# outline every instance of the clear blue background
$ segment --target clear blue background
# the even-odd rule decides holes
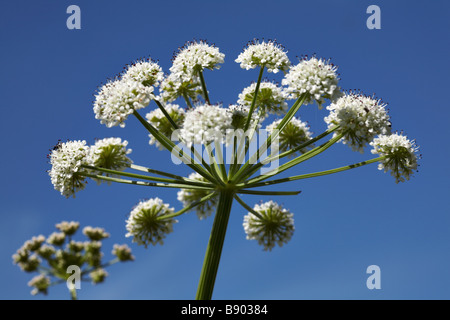
[[[110,275],[104,284],[95,286],[84,282],[78,296],[82,299],[193,299],[213,218],[200,222],[193,213],[182,216],[164,245],[143,249],[125,238],[125,220],[131,208],[141,199],[157,196],[180,210],[175,191],[122,185],[98,186],[92,182],[76,198],[66,199],[53,189],[48,174],[47,152],[60,139],[85,139],[92,144],[95,138],[119,136],[129,141],[135,163],[188,175],[187,167],[173,165],[168,154],[148,145],[147,133],[134,118],[130,118],[125,128],[107,128],[94,118],[92,103],[96,87],[121,71],[124,65],[141,57],[157,58],[165,71],[169,69],[173,52],[187,40],[204,39],[216,44],[226,56],[221,70],[205,73],[211,99],[227,105],[236,101],[239,92],[257,78],[257,70],[244,71],[234,60],[248,41],[254,38],[276,39],[286,47],[291,61],[305,54],[328,58],[338,65],[343,89],[362,89],[367,94],[374,93],[388,103],[394,130],[403,130],[421,146],[420,171],[407,183],[396,184],[390,174],[383,174],[373,165],[330,176],[295,182],[281,188],[304,191],[297,197],[272,197],[295,213],[296,232],[290,243],[267,253],[253,241],[246,240],[242,225],[244,211],[237,203],[233,208],[213,298],[220,299],[450,299],[450,241],[448,147],[449,125],[449,23],[450,1],[295,1],[278,0],[238,1],[47,1],[16,1],[2,2],[0,13],[1,69],[0,80],[2,121],[0,131],[2,150],[0,196],[0,299],[68,299],[66,286],[52,287],[48,296],[31,297],[27,283],[31,277],[12,264],[11,255],[28,239],[35,235],[52,233],[56,222],[74,219],[84,225],[101,226],[112,234],[104,243],[105,258],[109,259],[113,243],[128,243],[133,249],[136,262],[112,266],[107,270]],[[371,158],[369,149],[362,155],[353,152],[345,145],[339,144],[309,163],[293,169],[292,174],[328,169]],[[322,132],[327,111],[310,105],[302,108],[299,115],[310,124],[315,133]],[[68,30],[66,8],[72,4],[80,5],[82,30]],[[381,7],[381,30],[368,30],[366,8],[373,3]],[[373,263],[381,268],[381,290],[368,290],[366,268]],[[250,205],[259,201],[260,196],[246,196]]]

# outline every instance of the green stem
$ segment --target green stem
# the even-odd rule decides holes
[[[182,95],[188,107],[188,109],[193,109],[193,107],[189,99],[185,93],[182,94],[184,95]]]
[[[298,175],[280,179],[268,181],[257,183],[248,184],[244,183],[236,186],[241,186],[247,188],[259,187],[287,182],[304,179],[322,176],[336,173],[352,169],[366,165],[383,160],[386,156],[381,156],[383,157],[379,157],[365,161],[337,168],[308,174]]]
[[[250,177],[263,166],[277,159],[281,159],[295,153],[300,150],[309,146],[319,140],[325,137],[339,128],[337,125],[335,128],[329,129],[321,134],[313,138],[301,145],[297,147],[290,150],[284,152],[278,155],[271,155],[266,158],[253,166],[250,167],[242,173],[242,178],[246,179]]]
[[[272,170],[267,173],[254,178],[247,181],[248,184],[252,184],[260,181],[265,180],[276,174],[278,174],[299,164],[317,155],[326,150],[343,137],[345,133],[341,133],[334,137],[327,142],[315,148],[292,160],[282,165],[277,168]]]
[[[264,70],[264,66],[265,65],[261,66],[259,74],[257,83],[256,85],[254,94],[251,106],[250,107],[246,123],[244,129],[244,131],[247,131],[249,127],[252,116],[252,114],[255,108],[257,97],[259,91],[260,85],[262,78]]]
[[[216,196],[217,194],[217,192],[212,192],[212,193],[204,197],[199,200],[194,202],[188,206],[174,213],[158,217],[157,220],[160,220],[172,218],[180,215],[183,214],[188,211],[208,200]]]
[[[232,206],[234,191],[229,189],[221,190],[218,204],[209,241],[204,260],[197,291],[196,300],[210,300],[212,297],[214,286],[222,250],[227,228],[229,218]]]
[[[259,158],[271,145],[272,141],[278,137],[280,133],[292,118],[302,105],[308,95],[305,93],[300,96],[292,106],[286,114],[278,125],[277,125],[275,133],[269,135],[263,145],[259,148],[255,154],[250,157],[248,161],[244,164],[234,176],[232,180],[233,183],[238,183],[243,179],[243,175],[246,170],[254,163],[256,163]]]
[[[300,191],[271,191],[253,190],[246,190],[240,189],[242,190],[240,190],[236,192],[242,194],[261,195],[297,195],[302,192]]]
[[[204,96],[205,102],[209,105],[211,104],[209,99],[208,92],[206,86],[205,80],[204,79],[203,72],[201,69],[199,72],[199,75],[201,83],[202,89]]]
[[[255,215],[256,216],[261,220],[263,219],[261,215],[252,208],[245,203],[238,195],[235,195],[234,197],[238,202],[244,208]]]
[[[187,157],[183,151],[177,146],[168,138],[163,135],[140,115],[135,109],[133,113],[139,121],[166,149],[178,157],[179,155],[184,159],[180,159],[185,163],[192,169],[201,175],[206,179],[211,182],[215,183],[216,182],[214,178],[204,168],[197,164],[195,164],[195,160],[191,157]]]
[[[131,169],[139,171],[157,174],[159,175],[168,177],[180,180],[184,179],[184,177],[176,175],[162,171],[157,170],[153,169],[138,165],[132,164],[130,166]]]
[[[96,179],[101,180],[114,182],[126,184],[130,184],[142,186],[158,187],[173,188],[195,189],[202,190],[214,190],[213,188],[201,186],[182,184],[161,183],[147,182],[131,180],[117,178],[99,175],[87,173],[88,172],[78,172],[79,175]]]
[[[71,297],[71,300],[77,300],[77,295],[75,286],[72,287],[74,288],[69,289]]]
[[[82,168],[84,168],[96,171],[103,172],[111,174],[144,180],[162,182],[180,184],[185,184],[191,186],[191,185],[196,186],[210,187],[214,187],[214,184],[206,183],[198,181],[187,180],[183,178],[181,179],[172,179],[156,177],[149,176],[138,174],[130,173],[122,171],[118,171],[104,168],[87,165],[81,165]]]
[[[178,129],[178,127],[177,125],[167,112],[164,107],[158,100],[154,100],[155,102],[158,106],[164,115],[170,123],[174,129]]]

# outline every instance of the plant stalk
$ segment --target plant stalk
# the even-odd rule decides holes
[[[224,189],[220,191],[220,195],[216,213],[214,220],[212,229],[204,260],[197,291],[196,300],[211,300],[218,268],[228,223],[234,197],[234,191],[229,189]]]

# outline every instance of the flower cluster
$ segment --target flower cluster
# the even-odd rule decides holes
[[[259,42],[257,39],[247,44],[247,46],[235,61],[240,64],[240,67],[247,70],[256,68],[258,66],[267,68],[267,72],[276,73],[280,71],[286,72],[291,64],[284,49],[284,48],[273,40]]]
[[[202,198],[208,196],[211,192],[211,191],[199,189],[181,189],[177,194],[177,199],[182,202],[184,207],[186,207],[198,201]],[[210,216],[215,209],[217,204],[218,198],[217,196],[213,196],[213,197],[206,201],[200,204],[190,211],[195,211],[197,215],[200,220],[204,219]],[[188,180],[191,180],[199,182],[207,182],[207,180],[198,173],[193,173],[188,176]]]
[[[285,243],[289,242],[294,232],[294,225],[293,214],[288,210],[284,208],[280,205],[272,201],[268,201],[259,205],[258,204],[254,206],[254,211],[260,215],[249,212],[244,218],[244,230],[247,235],[247,239],[252,240],[257,240],[259,245],[263,245],[265,251],[273,249],[277,243],[280,247]]]
[[[390,133],[391,125],[385,106],[379,100],[360,94],[350,93],[344,95],[335,102],[329,105],[326,109],[330,110],[330,114],[324,119],[330,129],[336,126],[340,127],[334,134],[344,133],[344,137],[340,140],[351,147],[353,151],[358,151],[362,153],[365,146],[374,139],[375,135]]]
[[[199,98],[197,97],[202,94],[202,90],[200,80],[197,76],[193,77],[183,74],[175,74],[171,73],[165,77],[161,84],[160,89],[160,93],[159,98],[164,101],[168,102],[172,102],[181,96],[185,99],[191,99],[195,101]]]
[[[74,196],[76,192],[85,188],[86,184],[86,177],[77,174],[80,170],[83,164],[88,165],[89,148],[86,144],[86,141],[76,140],[78,141],[71,141],[64,143],[58,143],[53,149],[50,155],[49,155],[51,167],[49,174],[51,178],[51,182],[54,186],[54,188],[67,198],[73,195]]]
[[[261,110],[263,115],[267,115],[268,113],[277,114],[284,114],[287,110],[287,102],[286,104],[287,95],[285,91],[274,83],[266,81],[260,83],[259,90],[256,99],[255,105],[262,109]],[[249,87],[245,88],[239,95],[238,104],[245,106],[251,106],[254,96],[256,88],[257,83],[252,83]]]
[[[55,232],[46,239],[42,234],[25,242],[23,246],[13,255],[13,262],[19,266],[24,272],[40,272],[27,284],[34,289],[30,292],[34,295],[40,293],[47,294],[49,286],[52,284],[52,277],[56,278],[54,283],[61,280],[66,280],[71,274],[66,272],[68,267],[74,265],[80,268],[82,275],[89,274],[94,283],[98,283],[103,281],[105,277],[98,277],[99,274],[103,272],[102,263],[103,254],[101,250],[102,243],[100,241],[110,235],[101,228],[84,227],[83,233],[88,236],[89,241],[80,242],[72,239],[79,228],[79,222],[71,221],[63,221],[55,226],[61,232]],[[114,245],[113,255],[117,256],[118,261],[130,261],[134,259],[129,248],[125,245]],[[48,266],[43,266],[45,262]]]
[[[219,51],[219,49],[213,45],[209,44],[205,41],[194,42],[187,42],[178,52],[173,60],[173,64],[170,70],[172,74],[185,74],[194,76],[200,71],[207,69],[211,70],[220,68],[220,64],[224,63],[224,59],[225,55]]]
[[[279,151],[284,152],[289,150],[296,149],[309,141],[312,137],[312,133],[310,132],[308,124],[304,122],[297,118],[292,118],[286,125],[283,129],[279,134]],[[273,122],[265,128],[271,135],[273,132],[281,122],[281,119],[280,119]],[[310,148],[314,146],[312,144],[307,147],[301,148],[298,151],[302,153],[306,152]]]
[[[415,144],[415,141],[411,141],[405,136],[396,133],[389,135],[381,135],[373,140],[370,144],[373,148],[372,153],[384,157],[380,162],[378,166],[379,170],[384,170],[384,172],[391,171],[391,175],[395,178],[396,183],[405,181],[409,179],[413,172],[417,170],[418,164],[417,162],[418,156],[417,157],[418,148]]]
[[[183,126],[180,130],[180,137],[183,142],[190,147],[194,144],[208,144],[209,142],[216,141],[223,142],[226,135],[227,129],[232,129],[232,118],[225,108],[220,107],[216,105],[210,105],[206,104],[204,105],[200,105],[186,112]]]
[[[154,89],[152,86],[147,86],[139,82],[134,80],[130,77],[119,79],[117,79],[110,81],[101,88],[95,97],[94,107],[95,117],[108,127],[118,126],[125,127],[125,120],[135,111],[146,107],[154,97],[153,93]]]
[[[89,161],[93,166],[120,171],[125,169],[131,165],[132,161],[127,155],[133,151],[131,149],[127,149],[128,141],[122,141],[121,138],[104,138],[106,139],[97,140],[94,145],[90,147],[90,157]]]
[[[157,129],[161,133],[165,136],[170,139],[176,137],[172,137],[172,133],[174,133],[174,129],[172,125],[161,110],[162,109],[157,108],[146,115],[147,121]],[[164,106],[165,110],[178,127],[181,127],[183,124],[185,115],[185,111],[179,105],[175,104],[168,104]],[[153,135],[149,134],[150,139],[149,144],[152,145],[154,144],[161,149],[164,147],[155,139]]]
[[[96,141],[95,145],[91,146],[86,145],[86,141],[68,141],[64,143],[58,143],[50,152],[49,156],[51,167],[49,174],[54,188],[67,198],[71,196],[75,197],[76,192],[85,188],[87,182],[85,177],[82,172],[89,172],[88,168],[83,170],[83,166],[95,166],[101,168],[117,170],[122,170],[129,166],[132,162],[127,156],[132,150],[126,148],[128,142],[119,138],[106,138],[101,140]]]
[[[170,208],[168,204],[163,203],[162,199],[156,198],[142,201],[137,204],[130,213],[129,217],[126,222],[126,228],[128,232],[125,237],[133,237],[133,241],[140,245],[144,245],[146,247],[150,244],[155,245],[159,243],[163,245],[163,240],[167,235],[173,231],[173,224],[179,222],[176,220],[171,218],[161,219],[161,217],[174,213],[173,208]]]
[[[146,60],[139,60],[131,65],[127,66],[126,70],[122,77],[125,81],[130,81],[128,80],[136,81],[148,87],[152,86],[157,87],[164,78],[164,74],[161,68],[157,63],[152,61],[150,58]]]
[[[220,52],[218,48],[203,41],[195,42],[189,42],[179,50],[173,60],[173,64],[170,70],[170,74],[166,76],[161,85],[160,96],[161,100],[171,102],[180,97],[187,99],[197,100],[199,95],[203,94],[200,77],[200,73],[205,69],[220,69],[220,64],[224,62],[224,54]]]
[[[341,95],[338,85],[337,67],[324,60],[313,57],[309,59],[304,58],[296,65],[291,67],[282,82],[283,85],[287,86],[286,91],[292,99],[298,99],[302,94],[307,94],[304,104],[318,103],[320,109],[326,98],[333,101]]]

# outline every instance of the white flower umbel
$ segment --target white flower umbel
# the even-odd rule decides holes
[[[275,83],[264,81],[260,83],[260,85],[255,105],[262,109],[263,115],[267,115],[268,113],[277,114],[284,114],[287,110],[288,106],[285,100],[287,99],[287,95],[283,89],[275,84]],[[239,95],[238,104],[243,105],[250,107],[252,103],[257,84],[258,83],[252,83],[249,87],[245,88]]]
[[[160,94],[159,99],[170,103],[180,97],[188,99],[197,100],[198,96],[202,94],[202,89],[199,77],[195,76],[195,77],[181,73],[172,73],[165,77],[160,86]]]
[[[190,147],[194,144],[206,144],[213,141],[217,141],[220,143],[224,142],[226,135],[226,130],[232,128],[232,116],[226,109],[218,106],[205,104],[206,105],[201,105],[187,111],[185,115],[183,126],[180,131],[180,139]]]
[[[95,97],[94,106],[95,118],[99,120],[108,127],[118,126],[125,127],[125,121],[130,114],[135,110],[141,109],[146,107],[154,97],[153,92],[154,88],[151,86],[146,86],[139,82],[129,78],[125,78],[123,79],[117,79],[109,82],[100,89]]]
[[[154,62],[150,59],[146,60],[139,60],[132,64],[127,66],[125,71],[122,76],[122,79],[126,80],[130,79],[141,83],[145,86],[152,86],[157,87],[164,77],[164,73],[158,63]]]
[[[155,245],[159,243],[163,245],[163,240],[167,235],[173,231],[173,224],[179,221],[171,218],[167,219],[158,219],[158,217],[174,213],[173,208],[170,208],[168,204],[164,204],[162,200],[158,198],[153,198],[148,200],[139,202],[132,210],[128,219],[126,222],[126,228],[128,232],[125,237],[133,237],[132,241],[137,243],[139,245],[143,245],[146,247],[150,244]]]
[[[283,152],[298,147],[307,142],[312,138],[312,134],[307,123],[303,122],[299,119],[294,117],[290,121],[282,130],[279,135],[279,139],[280,151]],[[280,119],[273,122],[266,127],[268,134],[272,134],[274,129],[281,123],[282,119]],[[306,151],[314,145],[310,145],[309,147],[298,150],[302,153],[306,152]]]
[[[89,155],[90,157],[90,161],[93,166],[114,170],[120,171],[125,169],[131,165],[132,161],[127,155],[133,151],[131,149],[127,149],[128,141],[124,140],[123,142],[121,138],[104,138],[95,142],[95,145],[91,146]],[[110,176],[111,174],[104,173],[105,175]]]
[[[177,199],[182,202],[184,207],[186,207],[190,205],[211,193],[211,191],[198,189],[181,189],[177,194]],[[214,197],[189,210],[192,211],[196,211],[197,216],[201,220],[206,218],[212,214],[216,207],[218,199],[218,197]],[[201,182],[209,182],[206,179],[196,172],[189,175],[188,179]]]
[[[258,66],[267,68],[267,72],[276,73],[280,71],[288,71],[290,64],[290,62],[283,47],[274,41],[265,41],[259,42],[257,39],[247,44],[247,46],[234,62],[240,63],[240,67],[247,70],[256,68]]]
[[[38,293],[42,293],[46,295],[48,292],[48,286],[49,288],[51,282],[49,277],[43,274],[41,274],[34,277],[28,282],[28,286],[33,287],[33,289],[31,292],[32,295],[37,295]]]
[[[243,226],[248,240],[257,240],[259,245],[263,245],[265,251],[269,251],[278,244],[281,248],[282,245],[290,240],[294,232],[294,222],[293,215],[289,210],[282,208],[282,206],[272,201],[268,201],[259,205],[258,204],[254,206],[254,210],[259,213],[262,219],[258,218],[257,216],[250,212],[245,216]]]
[[[85,188],[86,182],[86,178],[78,174],[82,165],[85,164],[89,164],[88,161],[89,148],[86,144],[86,141],[76,140],[78,141],[69,141],[64,143],[60,143],[56,146],[53,149],[49,156],[51,167],[49,174],[54,188],[67,198],[71,196],[75,197],[76,192]]]
[[[132,255],[131,249],[125,244],[122,245],[114,244],[112,252],[113,256],[114,254],[118,259],[120,261],[132,261],[136,258]]]
[[[363,152],[364,147],[377,135],[390,133],[391,124],[384,104],[379,100],[361,94],[351,93],[347,93],[326,108],[331,111],[329,115],[324,119],[327,124],[329,129],[337,125],[341,127],[333,134],[346,133],[340,141],[348,145],[355,151]]]
[[[172,125],[159,108],[150,112],[146,116],[147,121],[154,126],[157,130],[168,138],[171,139],[174,129]],[[168,114],[178,127],[181,127],[184,120],[185,112],[179,105],[175,104],[167,104],[163,106]],[[150,139],[149,144],[151,145],[155,144],[158,148],[162,150],[163,146],[155,139],[153,135],[149,134]]]
[[[304,58],[296,65],[291,67],[282,82],[283,85],[287,86],[286,90],[292,99],[298,99],[303,94],[307,92],[308,96],[304,103],[309,104],[316,102],[319,106],[320,109],[327,98],[332,101],[341,95],[338,83],[337,67],[327,61],[313,57],[309,59]]]
[[[415,144],[415,141],[411,141],[405,136],[396,133],[389,135],[381,135],[373,140],[370,144],[373,148],[372,153],[381,156],[385,156],[387,157],[379,162],[378,169],[380,170],[384,170],[384,172],[390,171],[392,176],[394,177],[397,183],[409,180],[410,176],[417,170],[418,164],[417,162],[418,156],[417,157],[418,148]]]
[[[225,55],[219,51],[219,49],[213,45],[208,44],[206,41],[195,42],[187,42],[178,52],[173,60],[173,64],[169,71],[174,74],[178,74],[197,75],[199,71],[203,71],[205,69],[211,70],[220,68],[220,64],[224,63],[224,59]]]

